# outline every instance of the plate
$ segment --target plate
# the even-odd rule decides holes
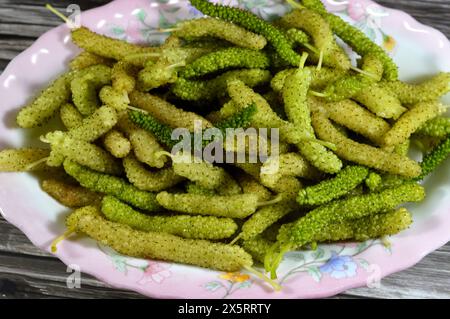
[[[149,297],[164,298],[314,298],[330,296],[354,287],[365,286],[376,287],[382,277],[412,266],[429,253],[447,243],[450,238],[450,184],[447,179],[450,171],[449,161],[425,182],[428,195],[424,203],[410,206],[415,221],[410,229],[390,239],[390,248],[377,241],[320,246],[317,251],[300,251],[287,254],[279,270],[279,277],[284,289],[277,293],[247,273],[224,273],[183,265],[124,257],[86,238],[65,241],[60,245],[56,255],[67,265],[97,278],[114,287],[136,291]],[[359,0],[340,2],[327,0],[329,9],[355,25],[388,51],[399,65],[401,78],[410,81],[420,80],[441,71],[450,71],[450,43],[442,33],[419,23],[406,13],[382,7],[371,1]],[[70,42],[69,27],[62,25],[44,34],[28,49],[14,59],[0,77],[0,94],[2,101],[0,112],[0,148],[28,146],[44,131],[36,130],[27,131],[16,127],[15,118],[18,109],[48,83],[67,68],[67,63],[80,51]],[[99,33],[137,43],[158,43],[162,36],[153,30],[171,26],[178,21],[202,15],[186,1],[162,0],[116,0],[107,5],[82,13],[82,24]],[[64,219],[69,211],[40,190],[37,178],[28,174],[0,173],[0,204],[2,216],[22,230],[35,245],[48,252],[52,240],[64,231]],[[269,20],[285,13],[289,8],[284,1],[266,0],[224,1],[228,4],[244,7]],[[448,95],[445,102],[450,103]]]

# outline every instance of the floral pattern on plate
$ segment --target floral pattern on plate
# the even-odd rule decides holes
[[[104,33],[110,36],[135,43],[142,43],[154,45],[163,42],[167,35],[161,29],[165,30],[175,26],[180,21],[202,17],[204,15],[196,9],[186,0],[171,4],[165,0],[152,1],[148,7],[136,8],[133,12],[134,19],[132,19],[125,25],[105,25],[106,29]],[[382,19],[389,16],[388,11],[382,7],[374,3],[361,0],[348,1],[340,10],[334,12],[353,25],[360,29],[374,41],[384,47],[387,51],[392,52],[396,46],[396,42],[394,38],[383,31],[381,27],[381,23]],[[282,16],[291,9],[291,6],[284,1],[264,0],[254,0],[248,1],[238,0],[225,1],[212,1],[219,3],[237,6],[251,11],[266,20],[271,21]],[[154,11],[156,7],[159,16],[155,17],[147,11]]]

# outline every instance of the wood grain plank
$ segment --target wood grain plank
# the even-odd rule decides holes
[[[45,6],[48,1],[0,1],[0,22],[4,23],[8,22],[13,23],[32,25],[49,26],[54,26],[62,23],[61,19],[49,11]],[[75,3],[79,5],[82,11],[87,10],[107,3],[110,1],[50,1],[52,5],[63,13],[65,12],[65,8],[69,5]]]
[[[434,252],[429,255],[418,264],[413,267],[385,278],[381,282],[381,287],[377,289],[364,288],[360,288],[347,291],[346,294],[358,296],[381,298],[401,298],[448,299],[450,295],[450,255],[447,250],[449,246],[448,244],[445,249]]]
[[[81,8],[81,9],[85,10],[103,5],[109,2],[104,0],[81,0],[77,1],[69,0],[1,0],[0,3],[4,5],[8,5],[12,6],[19,5],[29,5],[39,7],[44,7],[48,3],[57,8],[64,8],[74,3],[78,4]]]
[[[32,25],[50,26],[54,26],[62,23],[60,18],[57,17],[48,11],[45,7],[41,6],[31,5],[21,5],[19,4],[11,5],[0,3],[0,22],[5,23],[16,23]]]
[[[4,23],[0,22],[0,36],[14,36],[20,39],[24,37],[33,39],[37,38],[52,28],[54,27],[52,26],[29,25],[18,23],[14,23],[10,22],[8,23]]]
[[[50,254],[40,249],[33,245],[25,235],[18,229],[9,223],[0,216],[0,252],[7,253],[11,253],[22,254],[31,256],[48,257],[53,259],[57,259]],[[2,263],[0,260],[0,266]]]
[[[13,35],[19,37],[27,37],[36,38],[52,28],[62,23],[60,19],[50,12],[45,7],[46,1],[0,1],[0,35]],[[107,2],[103,1],[83,1],[78,3],[83,11],[87,10]],[[72,1],[49,1],[55,7],[64,13],[64,9],[69,5],[75,2]]]
[[[11,60],[20,53],[27,48],[32,45],[34,41],[33,39],[17,38],[6,37],[2,37],[1,39],[0,37],[0,59],[9,60]]]
[[[0,59],[0,74],[2,73],[5,68],[6,68],[10,61],[9,59]]]
[[[67,272],[67,267],[55,259],[31,257],[22,255],[0,253],[0,292],[7,298],[28,297],[29,294],[43,298],[115,298],[119,297],[124,298],[144,298],[137,293],[116,289],[113,290],[107,285],[86,274],[81,274],[80,288],[69,289],[67,285],[67,279],[71,272]]]

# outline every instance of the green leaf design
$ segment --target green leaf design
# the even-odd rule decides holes
[[[147,16],[147,13],[142,9],[141,9],[135,14],[138,19],[143,23],[144,23]]]
[[[247,10],[251,10],[255,8],[263,6],[267,4],[266,2],[267,2],[266,0],[260,1],[262,0],[255,0],[251,1],[242,1],[242,4],[239,5],[243,5]]]
[[[248,288],[251,287],[252,283],[250,280],[246,280],[248,281],[245,281],[239,284],[238,288],[240,289],[244,288]]]
[[[359,243],[357,247],[357,250],[355,255],[359,254],[365,250],[368,246],[368,243],[366,242],[361,242],[363,243]]]
[[[391,255],[392,253],[392,245],[387,245],[389,246],[383,245],[384,249],[387,253]]]
[[[272,13],[265,15],[265,20],[272,21],[273,21],[280,17],[280,15],[276,13]]]
[[[171,27],[171,23],[168,20],[164,15],[162,11],[160,9],[159,14],[159,27],[164,29],[167,28]]]
[[[223,286],[220,282],[216,281],[212,281],[205,284],[204,287],[209,291],[213,292],[220,288],[224,287]]]
[[[111,29],[113,30],[111,30],[114,35],[119,36],[123,35],[125,32],[124,28],[116,26]]]
[[[143,272],[145,272],[146,271],[148,266],[142,266],[137,268]]]
[[[355,27],[356,27],[364,32],[371,40],[375,41],[376,39],[376,34],[374,29],[367,24],[367,21],[363,20],[361,22],[357,22],[355,25]]]
[[[237,0],[239,8],[240,7],[245,7],[245,2],[247,1],[241,0]]]
[[[320,247],[319,246],[315,252],[314,251],[313,257],[315,260],[320,259],[324,257],[325,253],[324,249]]]
[[[308,267],[308,273],[316,282],[320,282],[322,277],[322,275],[319,268],[315,266],[311,267]]]
[[[369,270],[370,263],[366,260],[361,258],[357,260],[362,268],[367,271]]]
[[[127,268],[126,259],[122,257],[118,256],[111,256],[111,259],[116,270],[121,271],[119,272],[125,273],[127,272]]]
[[[180,9],[180,7],[170,7],[163,10],[165,11],[163,12],[172,14],[178,12]]]
[[[295,254],[292,254],[291,258],[289,258],[297,263],[304,263],[305,261],[305,257],[303,253],[299,252],[295,252]]]
[[[370,28],[366,31],[366,33],[370,39],[372,39],[374,42],[376,39],[376,34],[374,29]]]

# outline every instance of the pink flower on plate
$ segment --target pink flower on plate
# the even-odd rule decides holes
[[[144,271],[143,277],[137,282],[141,285],[145,285],[151,283],[155,283],[159,284],[163,283],[164,280],[172,276],[172,275],[171,271],[167,269],[170,268],[170,265],[163,263],[161,263],[149,261],[149,263],[147,267]]]
[[[383,45],[384,49],[390,53],[394,51],[395,48],[397,43],[395,39],[391,36],[389,35],[383,34]]]
[[[361,0],[350,0],[348,6],[348,15],[355,21],[360,21],[366,18],[366,6],[365,1]]]

